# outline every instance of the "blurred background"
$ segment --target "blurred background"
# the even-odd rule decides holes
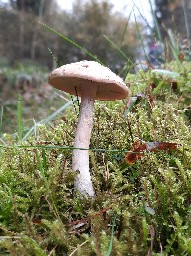
[[[0,125],[0,133],[16,131],[17,102],[18,94],[21,94],[23,106],[23,117],[25,121],[25,127],[30,127],[33,123],[49,116],[71,98],[51,88],[47,83],[48,74],[59,65],[79,61],[84,59],[93,60],[88,54],[74,45],[69,40],[83,47],[115,72],[124,78],[128,72],[136,73],[141,69],[158,68],[164,63],[172,60],[176,56],[183,52],[185,58],[190,59],[191,11],[191,0],[126,0],[122,1],[102,0],[32,0],[0,0]],[[54,32],[62,33],[66,40]],[[42,23],[50,27],[53,31],[42,25]]]

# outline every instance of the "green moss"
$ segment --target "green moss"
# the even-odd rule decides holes
[[[90,148],[90,167],[96,195],[93,199],[84,198],[73,188],[74,174],[71,169],[72,148],[78,115],[68,110],[65,121],[56,121],[55,125],[48,126],[40,125],[38,134],[18,146],[18,142],[11,136],[7,135],[2,138],[5,144],[0,148],[0,231],[2,239],[0,241],[0,255],[58,255],[62,253],[77,255],[147,255],[150,251],[154,255],[190,255],[191,251],[190,237],[191,233],[191,161],[191,134],[189,121],[185,114],[184,106],[175,101],[177,94],[169,91],[164,100],[158,92],[152,107],[146,97],[135,103],[129,113],[125,116],[126,101],[110,103],[96,103],[93,130]],[[132,149],[134,141],[149,142],[172,142],[182,145],[175,150],[161,151],[155,153],[149,152],[130,166],[124,161],[127,151]],[[108,254],[111,240],[112,242],[112,253]],[[114,233],[112,233],[112,225],[115,217],[115,224]],[[147,88],[146,83],[142,87]]]

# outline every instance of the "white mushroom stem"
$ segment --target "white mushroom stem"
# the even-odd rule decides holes
[[[75,188],[80,192],[85,195],[94,196],[94,191],[91,178],[89,167],[89,150],[88,152],[90,142],[91,134],[93,126],[93,119],[94,101],[96,94],[97,89],[96,86],[91,86],[82,90],[81,95],[81,101],[80,110],[77,128],[74,143],[74,148],[73,152],[72,163],[72,167],[73,171],[78,172],[74,184]]]

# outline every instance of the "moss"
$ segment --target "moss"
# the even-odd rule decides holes
[[[103,103],[96,104],[90,154],[90,163],[92,178],[97,195],[92,199],[83,198],[73,187],[74,175],[71,169],[72,148],[77,118],[77,114],[68,110],[65,121],[56,121],[54,126],[39,126],[39,133],[18,146],[18,142],[11,136],[7,135],[2,138],[5,143],[0,149],[0,208],[1,236],[5,236],[0,241],[1,250],[0,255],[60,255],[61,253],[79,255],[107,255],[112,244],[111,255],[146,255],[152,251],[152,255],[190,255],[191,218],[190,220],[191,209],[190,205],[191,199],[191,164],[190,160],[191,152],[191,137],[189,121],[184,112],[184,106],[175,102],[176,94],[170,91],[165,100],[157,95],[152,106],[147,98],[142,98],[134,104],[128,115],[124,114],[126,107],[125,102]],[[144,142],[172,142],[182,145],[175,150],[163,151],[146,153],[131,166],[124,162],[126,151],[130,150],[137,140]],[[116,223],[112,234],[112,227],[114,218]],[[148,85],[144,84],[144,91]]]

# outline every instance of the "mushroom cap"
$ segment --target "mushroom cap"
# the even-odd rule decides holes
[[[97,86],[97,91],[95,99],[102,100],[116,100],[126,98],[128,95],[129,91],[126,85],[122,79],[114,73],[108,68],[95,61],[87,61],[86,60],[78,62],[64,65],[54,70],[50,75],[48,80],[49,84],[58,89],[74,95],[82,96],[81,95],[82,88],[87,90],[91,86]]]

